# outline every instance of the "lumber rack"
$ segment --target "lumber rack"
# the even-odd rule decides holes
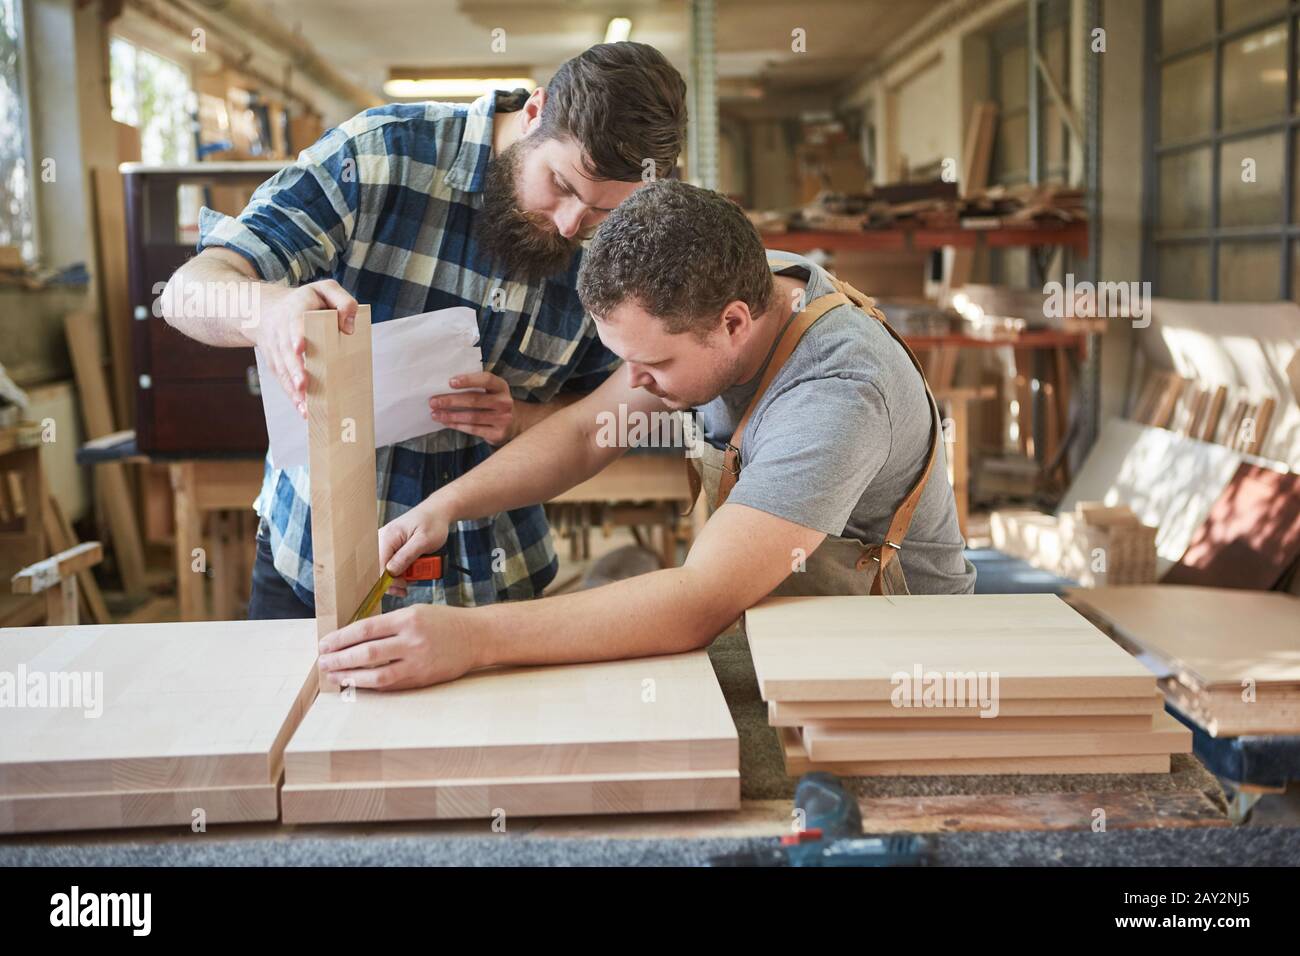
[[[761,239],[767,248],[802,254],[819,248],[828,251],[891,251],[932,250],[946,247],[973,249],[982,246],[990,248],[1027,248],[1065,245],[1082,257],[1087,257],[1088,225],[1085,220],[1062,224],[1004,225],[992,228],[962,228],[902,227],[856,230],[791,230],[784,232],[764,232]]]

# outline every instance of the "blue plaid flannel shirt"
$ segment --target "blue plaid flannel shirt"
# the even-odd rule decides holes
[[[590,392],[618,365],[618,359],[600,343],[575,291],[580,252],[565,275],[530,283],[498,275],[480,255],[472,232],[490,157],[494,114],[519,109],[525,98],[517,91],[485,95],[470,105],[431,103],[393,105],[367,110],[330,131],[256,191],[238,219],[202,209],[198,249],[220,245],[245,255],[265,280],[295,285],[332,277],[360,302],[370,304],[373,323],[457,305],[476,309],[485,368],[509,382],[514,399],[546,403],[562,391]],[[454,525],[447,541],[448,563],[467,569],[467,576],[449,568],[442,582],[411,586],[406,599],[384,597],[385,610],[420,601],[464,606],[537,597],[556,576],[557,561],[542,507],[532,506]],[[487,458],[493,448],[477,436],[446,429],[377,451],[377,496],[384,524]],[[254,506],[268,527],[275,567],[302,601],[313,605],[313,575],[308,468],[274,469],[267,460],[262,488]]]

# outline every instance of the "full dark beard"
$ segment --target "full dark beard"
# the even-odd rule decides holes
[[[483,205],[476,218],[475,235],[482,250],[497,265],[503,267],[505,276],[534,281],[565,273],[582,244],[559,235],[545,218],[522,211],[517,194],[517,175],[527,140],[520,140],[504,150],[489,165],[485,179]]]

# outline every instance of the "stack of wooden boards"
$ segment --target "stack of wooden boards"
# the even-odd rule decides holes
[[[396,693],[362,691],[317,695],[315,624],[314,620],[9,628],[0,644],[0,833],[264,821],[282,818],[286,823],[734,809],[739,806],[738,738],[707,653],[595,664],[481,672],[448,685]]]
[[[1230,488],[1236,480],[1255,477],[1253,471],[1235,479],[1243,463],[1279,476],[1288,470],[1284,464],[1253,458],[1223,446],[1183,436],[1167,430],[1118,419],[1108,421],[1059,505],[1059,515],[1074,512],[1082,505],[1093,502],[1130,509],[1142,523],[1156,528],[1156,574],[1158,579],[1183,557],[1222,497],[1237,494]]]
[[[479,672],[449,684],[406,692],[321,694],[286,749],[283,820],[290,823],[466,818],[734,809],[739,806],[738,736],[706,652],[673,656],[566,666]]]
[[[1201,387],[1195,380],[1184,378],[1173,372],[1156,369],[1149,373],[1133,408],[1132,419],[1140,423],[1165,428],[1183,435],[1221,444],[1227,447],[1250,454],[1259,454],[1268,439],[1277,409],[1277,399],[1267,396],[1257,401],[1253,400],[1248,390],[1237,388],[1233,396],[1227,386]]]
[[[989,522],[993,548],[1026,561],[1034,566],[1088,587],[1122,584],[1154,583],[1156,573],[1156,528],[1142,523],[1132,509],[1124,505],[1111,506],[1080,502],[1075,509],[1054,516],[1023,509],[995,510],[990,515]]]
[[[1168,585],[1072,590],[1068,599],[1135,653],[1145,655],[1169,673],[1158,683],[1169,702],[1217,738],[1253,734],[1300,734],[1300,598],[1283,593]]]
[[[1054,595],[980,595],[974,596],[821,597],[768,599],[746,613],[745,625],[761,693],[781,740],[788,774],[821,769],[852,777],[953,774],[1168,773],[1171,754],[1191,751],[1191,732],[1161,710],[1154,675]]]
[[[316,690],[314,621],[62,626],[6,629],[0,642],[0,833],[276,820],[283,749]]]

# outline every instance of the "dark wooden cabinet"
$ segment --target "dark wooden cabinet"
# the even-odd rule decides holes
[[[282,167],[283,163],[251,162],[165,167],[123,164],[135,375],[137,447],[141,452],[163,456],[263,453],[268,444],[253,350],[249,348],[218,348],[205,345],[180,334],[161,317],[160,293],[174,271],[196,253],[197,234],[193,214],[200,203],[234,216],[240,212],[254,189]]]

